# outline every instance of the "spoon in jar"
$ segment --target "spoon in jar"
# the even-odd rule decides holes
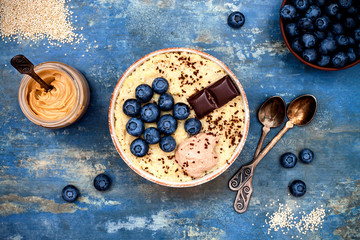
[[[52,90],[53,88],[54,87],[48,84],[44,81],[35,73],[34,69],[34,65],[23,55],[18,55],[14,57],[13,57],[10,62],[13,67],[22,74],[26,74],[33,78],[33,79],[39,83],[42,88],[43,88],[48,92]]]
[[[259,154],[248,167],[252,169],[252,173],[248,179],[240,188],[235,199],[234,206],[235,212],[242,213],[246,211],[250,200],[251,195],[253,191],[252,184],[253,173],[256,166],[289,129],[293,128],[294,125],[301,126],[305,126],[311,122],[315,115],[317,107],[317,102],[316,98],[312,95],[307,94],[300,96],[292,101],[289,105],[287,111],[287,115],[289,119],[282,130],[276,135],[273,139]]]
[[[253,158],[254,160],[258,155],[262,148],[265,138],[270,131],[271,128],[278,127],[283,123],[286,117],[286,105],[283,99],[279,96],[274,96],[267,99],[261,106],[258,111],[258,118],[260,122],[263,126],[262,130],[262,134]],[[248,180],[253,173],[254,168],[249,168],[250,165],[246,165],[241,167],[237,173],[230,179],[229,184],[229,188],[233,191],[239,190],[242,185]]]

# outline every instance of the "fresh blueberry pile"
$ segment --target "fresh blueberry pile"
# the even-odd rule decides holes
[[[192,118],[188,119],[190,112],[190,108],[187,104],[179,102],[175,104],[174,99],[167,91],[169,87],[168,81],[165,78],[159,77],[153,81],[151,88],[148,84],[142,84],[138,86],[135,91],[135,95],[136,99],[129,99],[124,102],[123,107],[123,111],[127,116],[131,117],[126,126],[126,131],[131,135],[137,137],[130,145],[130,150],[133,155],[137,157],[143,157],[148,153],[149,145],[160,143],[159,144],[160,149],[165,152],[172,152],[176,147],[176,141],[171,135],[175,132],[178,126],[178,120],[187,120],[184,125],[186,132],[192,135],[199,133],[202,127],[201,123],[198,119]],[[158,102],[149,102],[153,97],[154,93],[159,94]],[[145,123],[157,123],[157,128],[153,127],[145,128]],[[172,115],[168,113],[161,116],[161,111],[172,111]]]
[[[356,61],[360,58],[360,1],[354,0],[288,0],[286,4],[280,9],[280,15],[284,23],[284,28],[286,36],[293,50],[306,61],[322,67],[329,67],[342,68]]]

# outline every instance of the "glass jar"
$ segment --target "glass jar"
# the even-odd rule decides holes
[[[30,76],[26,75],[23,78],[20,84],[18,95],[20,107],[27,118],[34,123],[40,126],[47,128],[62,128],[68,126],[76,121],[81,118],[86,111],[90,101],[90,92],[89,87],[87,81],[83,75],[77,70],[63,63],[59,62],[45,62],[35,66],[34,71],[39,74],[43,71],[49,71],[53,70],[62,74],[69,78],[74,84],[76,92],[76,98],[75,103],[71,110],[64,116],[59,119],[50,120],[39,117],[33,110],[30,106],[28,96],[28,89],[31,82],[34,81]]]

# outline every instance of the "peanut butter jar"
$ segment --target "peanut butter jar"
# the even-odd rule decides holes
[[[24,76],[20,84],[19,91],[19,103],[22,110],[25,115],[29,120],[38,125],[47,128],[62,128],[68,126],[81,118],[86,111],[90,100],[90,90],[86,79],[79,71],[61,62],[45,62],[35,66],[34,71],[47,83],[55,87],[50,91],[48,92],[44,89],[33,79],[27,75]]]

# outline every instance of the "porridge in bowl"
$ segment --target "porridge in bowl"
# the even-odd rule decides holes
[[[242,137],[246,137],[248,125],[247,120],[248,108],[243,99],[247,98],[242,95],[224,68],[214,61],[194,52],[178,51],[171,51],[157,54],[150,57],[142,63],[131,70],[122,83],[115,98],[113,114],[114,122],[114,133],[123,154],[136,168],[146,172],[158,179],[170,182],[188,182],[205,176],[233,163],[235,151],[239,153],[244,142]],[[168,143],[177,144],[167,152],[162,142],[153,144],[148,144],[143,154],[135,156],[132,144],[135,140],[140,141],[144,144],[144,136],[140,133],[134,136],[129,134],[129,120],[136,122],[140,117],[132,117],[124,113],[124,102],[130,99],[135,102],[138,86],[143,85],[153,86],[154,80],[159,78],[166,79],[168,86],[165,93],[172,96],[175,105],[182,104],[189,107],[188,116],[184,119],[176,116],[172,109],[160,110],[156,121],[144,122],[142,131],[151,128],[159,128],[159,121],[164,118],[175,116],[177,126],[174,132],[165,134],[161,131],[161,136],[170,135],[175,141]],[[214,87],[208,91],[216,90],[218,96],[214,98],[208,96],[211,101],[215,101],[215,106],[206,112],[207,106],[202,104],[202,100],[195,95],[208,95],[203,92],[210,86],[219,86],[218,82],[231,85],[236,94],[229,98],[223,88]],[[149,101],[145,102],[140,101],[141,108],[151,108],[159,104],[160,95],[154,91],[153,95],[149,95]],[[200,121],[201,125],[197,134],[189,134],[185,129],[185,122],[191,118],[191,123]],[[204,141],[204,146],[196,145],[196,149],[188,149],[180,146],[185,146],[186,141],[191,141],[188,146],[192,146],[191,140],[200,138],[204,138],[198,142]],[[211,145],[211,151],[207,156],[201,151]],[[216,105],[217,99],[226,96],[225,102]],[[193,153],[203,157],[189,156]],[[182,157],[189,157],[188,161]]]

